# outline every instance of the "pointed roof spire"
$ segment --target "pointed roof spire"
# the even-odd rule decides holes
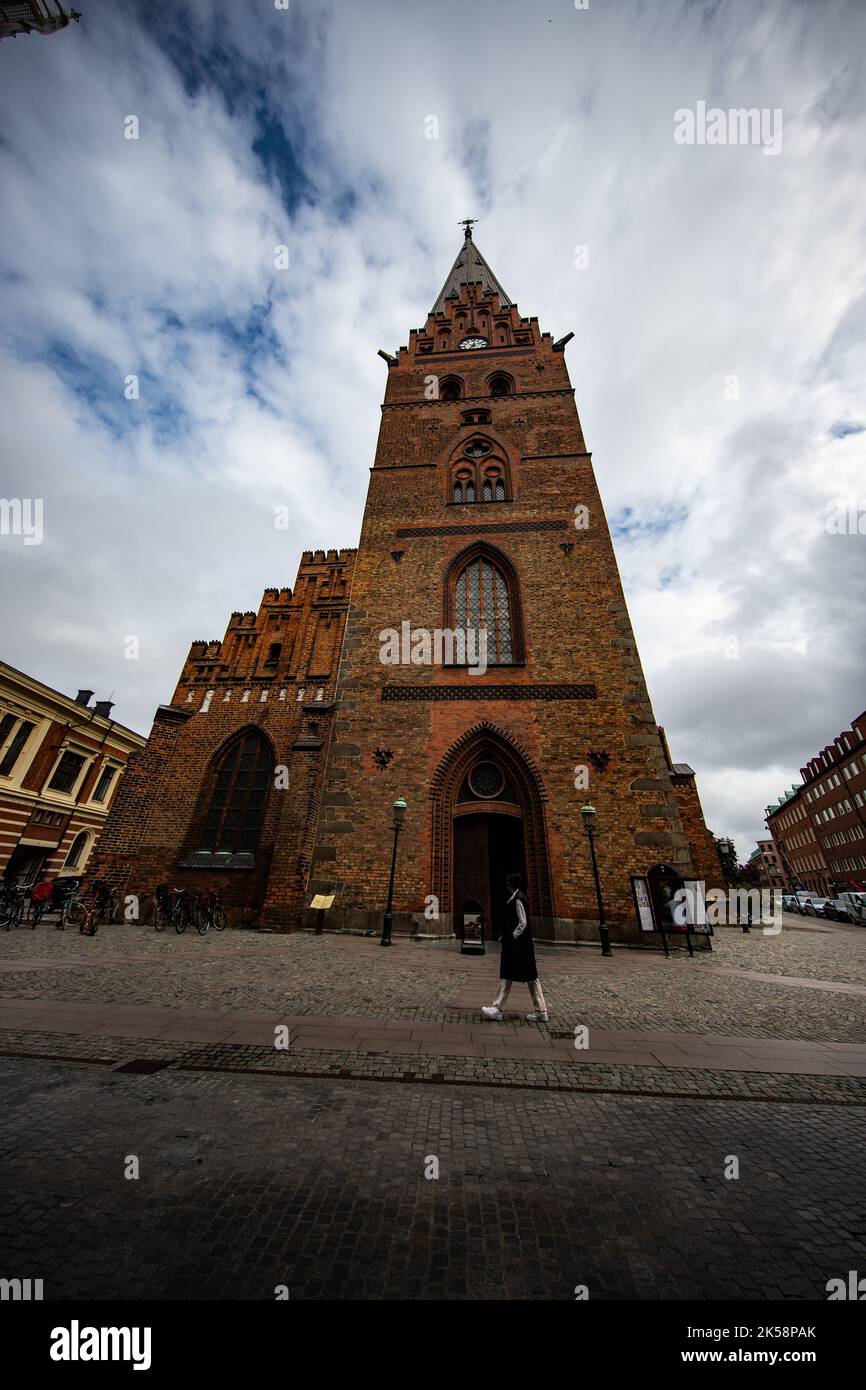
[[[446,301],[451,298],[459,298],[461,286],[480,281],[484,291],[498,294],[502,307],[513,303],[493,273],[474,242],[472,235],[472,225],[478,219],[465,219],[460,223],[464,228],[464,242],[431,312],[436,314],[444,311]]]

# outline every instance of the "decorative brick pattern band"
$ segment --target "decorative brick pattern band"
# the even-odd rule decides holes
[[[440,685],[388,685],[382,687],[381,698],[382,702],[415,701],[522,700],[560,700],[593,699],[597,697],[597,690],[594,684],[566,684],[552,685],[509,684],[505,685],[472,686]]]
[[[438,525],[398,529],[396,533],[397,538],[410,537],[423,537],[453,535],[467,535],[476,536],[488,533],[502,533],[509,532],[526,533],[567,530],[569,523],[564,520],[547,520],[508,522],[492,525]]]

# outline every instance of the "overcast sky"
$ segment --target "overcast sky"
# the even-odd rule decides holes
[[[575,331],[566,356],[611,527],[657,719],[666,726],[674,758],[695,766],[708,823],[747,855],[763,829],[763,810],[865,706],[866,535],[827,533],[828,504],[859,499],[865,533],[866,7],[860,0],[706,2],[575,0],[288,0],[206,0],[153,4],[80,0],[83,21],[56,35],[0,42],[0,184],[6,209],[0,251],[0,430],[3,497],[44,498],[43,544],[0,535],[2,658],[55,687],[114,697],[116,718],[146,734],[156,705],[169,699],[191,639],[221,637],[232,609],[257,609],[264,587],[293,584],[302,549],[357,544],[386,371],[376,349],[394,350],[425,317],[460,245],[459,218],[477,216],[476,241],[509,294],[553,336]],[[675,143],[675,112],[698,106],[781,111],[781,147]],[[274,506],[289,507],[289,530],[274,529]],[[275,268],[274,246],[289,247],[289,269]],[[124,399],[128,375],[139,376],[140,399]],[[124,657],[128,635],[140,639],[139,660]]]

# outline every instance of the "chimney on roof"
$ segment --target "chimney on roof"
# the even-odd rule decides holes
[[[106,700],[95,701],[95,710],[96,714],[107,719],[110,718],[110,712],[113,707],[113,702]]]
[[[94,693],[92,690],[83,689],[79,689],[75,699],[76,703],[87,709],[90,700]]]

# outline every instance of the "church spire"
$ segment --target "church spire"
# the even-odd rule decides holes
[[[498,294],[502,308],[513,303],[478,249],[472,236],[472,225],[478,219],[465,219],[460,225],[464,226],[464,242],[431,311],[434,315],[444,311],[446,301],[451,298],[459,299],[463,285],[480,282],[485,293],[489,292]]]

